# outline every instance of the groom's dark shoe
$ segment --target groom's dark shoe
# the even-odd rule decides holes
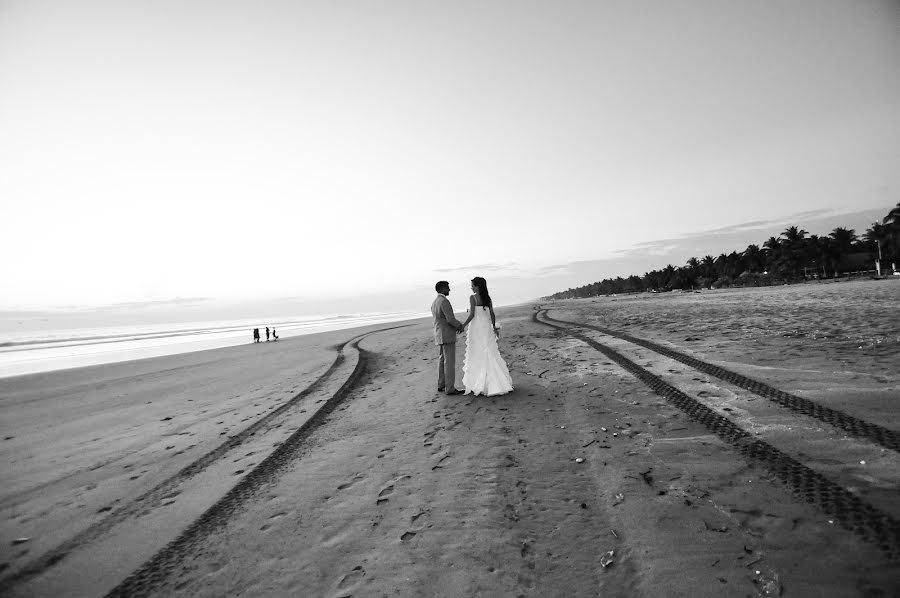
[[[446,395],[449,396],[463,394],[462,390],[455,388],[449,389],[451,390],[446,391]]]
[[[437,388],[437,392],[444,392],[445,388],[444,386],[440,386]]]

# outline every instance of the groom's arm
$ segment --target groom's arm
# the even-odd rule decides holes
[[[452,326],[458,331],[462,329],[462,324],[456,319],[451,305],[449,300],[445,300],[441,306],[441,311],[445,318],[448,323]]]

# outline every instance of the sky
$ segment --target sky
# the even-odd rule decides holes
[[[449,279],[461,307],[473,275],[485,276],[497,304],[512,304],[611,276],[635,274],[711,252],[715,240],[753,237],[727,249],[740,249],[796,224],[820,235],[806,223],[840,221],[861,230],[900,201],[900,2],[868,0],[703,1],[427,2],[164,0],[0,0],[0,311],[129,309],[134,315],[144,306],[279,305],[306,312],[402,310],[431,302],[434,280]]]

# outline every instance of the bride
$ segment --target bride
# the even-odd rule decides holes
[[[490,396],[504,394],[513,390],[512,380],[505,362],[499,352],[497,340],[498,330],[491,299],[487,287],[485,279],[481,277],[476,277],[471,280],[473,293],[470,297],[469,315],[463,324],[466,329],[466,344],[463,381],[466,394],[472,393]]]

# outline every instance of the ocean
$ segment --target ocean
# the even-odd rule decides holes
[[[0,332],[0,378],[35,373],[197,351],[232,346],[252,342],[252,329],[259,327],[262,341],[265,342],[265,326],[274,327],[280,339],[296,336],[430,316],[429,313],[398,312],[394,313],[366,313],[276,318],[261,325],[258,320],[232,320],[185,322],[145,325],[98,327],[20,332]]]

